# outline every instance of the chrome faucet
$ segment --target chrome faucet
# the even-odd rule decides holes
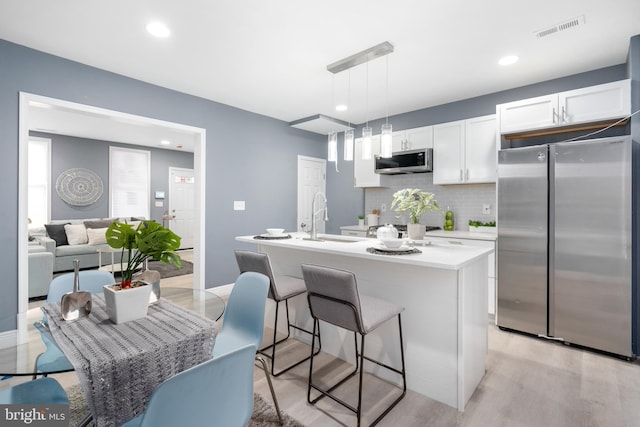
[[[318,194],[322,197],[324,205],[323,211],[324,213],[323,220],[328,222],[328,215],[327,200],[325,194],[321,192],[316,192],[312,199],[312,204],[311,211],[312,209],[311,224],[310,237],[305,239],[306,240],[318,241],[322,241],[322,239],[318,239],[317,234],[316,221],[316,217],[320,210],[316,211],[316,201]]]

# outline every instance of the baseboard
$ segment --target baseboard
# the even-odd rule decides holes
[[[4,348],[13,347],[16,345],[17,339],[17,330],[10,330],[12,331],[1,332],[0,335],[0,349]]]

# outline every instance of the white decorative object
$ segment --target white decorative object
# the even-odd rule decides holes
[[[424,224],[420,224],[408,223],[407,226],[407,231],[409,239],[414,240],[422,240],[424,237],[426,231],[426,227]]]
[[[119,289],[119,285],[116,284],[110,285],[103,286],[107,312],[111,320],[117,324],[139,319],[145,317],[147,313],[152,287],[145,283],[144,285],[125,289]],[[118,290],[114,289],[116,286]]]
[[[367,217],[367,225],[370,226],[377,226],[378,224],[378,222],[379,216],[375,214],[368,214]]]
[[[93,204],[100,198],[103,193],[103,184],[101,178],[94,172],[90,170],[81,168],[72,168],[61,173],[56,180],[56,191],[60,198],[67,203],[73,206],[85,206]]]

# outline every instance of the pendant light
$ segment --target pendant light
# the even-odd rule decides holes
[[[337,153],[337,134],[334,130],[334,123],[332,119],[332,131],[328,135],[328,149],[327,160],[330,162],[336,162],[336,168],[337,166],[337,162],[338,158]],[[332,76],[332,93],[331,102],[334,106],[334,76]]]
[[[388,123],[388,100],[389,96],[388,91],[388,55],[386,59],[386,120],[385,124],[382,125],[381,130],[381,157],[386,158],[392,157],[392,125]]]
[[[366,160],[371,159],[373,154],[372,139],[372,129],[368,123],[368,102],[369,70],[368,61],[366,67],[366,104],[365,113],[367,121],[365,126],[362,130],[362,159]]]
[[[344,161],[353,161],[354,141],[355,137],[353,128],[345,131],[344,140]]]
[[[353,161],[354,142],[355,136],[353,129],[347,129],[344,134],[344,161]],[[347,103],[348,109],[350,106],[350,93],[351,71],[349,68],[348,73],[348,88]],[[348,120],[349,128],[351,125],[350,120]],[[348,113],[349,117],[351,115]]]
[[[328,135],[328,153],[327,160],[330,162],[337,162],[337,133],[335,132],[330,132]]]
[[[369,73],[368,62],[372,60],[389,54],[394,51],[394,46],[387,41],[335,62],[327,66],[327,70],[334,74],[350,69],[361,64],[366,63],[367,68],[366,71],[366,124],[362,129],[362,159],[371,159],[373,156],[373,132],[368,122],[368,99]],[[352,143],[354,136],[353,130],[345,130],[344,149],[344,157],[345,161],[349,161],[353,159],[353,154]],[[390,139],[392,131],[391,126],[388,122],[388,60],[387,62],[387,122],[383,127],[383,135],[387,134]],[[329,134],[329,147],[333,145],[331,136]],[[389,147],[389,152],[393,149]],[[388,157],[392,156],[389,153]]]

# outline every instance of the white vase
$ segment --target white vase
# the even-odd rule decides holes
[[[426,226],[422,224],[416,224],[410,223],[408,224],[407,225],[407,232],[409,239],[414,240],[422,240],[424,237],[426,230]]]
[[[113,285],[105,285],[103,288],[107,312],[110,319],[117,324],[139,319],[145,317],[147,313],[152,286],[145,283],[144,285],[125,289],[117,290],[113,289]]]

